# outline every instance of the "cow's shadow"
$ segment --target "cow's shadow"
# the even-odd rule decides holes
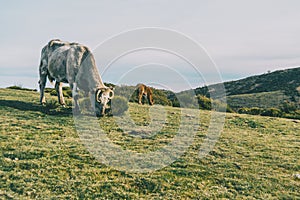
[[[65,116],[68,115],[72,115],[72,107],[68,108],[52,109],[44,105],[41,105],[34,102],[26,102],[15,100],[0,100],[0,106],[8,107],[16,109],[23,111],[30,111],[41,112],[45,114],[52,115],[61,115]]]

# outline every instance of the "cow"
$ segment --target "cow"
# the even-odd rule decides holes
[[[147,97],[149,105],[153,105],[154,103],[153,97],[153,93],[151,88],[143,84],[139,84],[137,85],[138,91],[138,103],[141,104],[142,104],[142,99],[143,97]]]
[[[78,93],[78,89],[84,91],[86,97],[89,93],[92,107],[96,112],[97,116],[104,115],[105,113],[105,109],[110,100],[114,97],[114,93],[113,88],[105,86],[99,74],[96,66],[94,57],[90,50],[86,46],[76,43],[65,42],[58,39],[55,39],[48,42],[48,44],[44,46],[41,52],[41,57],[39,69],[40,81],[39,79],[40,95],[40,104],[46,104],[44,92],[47,76],[51,84],[54,80],[56,81],[55,86],[57,93],[59,103],[64,106],[65,103],[62,91],[62,83],[68,83],[72,91],[75,106],[74,111],[80,112],[78,101],[79,96]]]

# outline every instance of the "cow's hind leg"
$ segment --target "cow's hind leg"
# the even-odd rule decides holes
[[[62,90],[62,83],[60,82],[56,82],[55,87],[57,94],[59,103],[64,106],[65,106],[65,103]]]
[[[45,104],[46,103],[44,91],[46,83],[46,76],[44,75],[40,75],[39,85],[40,91],[40,102],[41,104]]]

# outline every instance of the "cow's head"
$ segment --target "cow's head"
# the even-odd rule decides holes
[[[97,89],[96,94],[95,92],[96,104],[95,106],[96,110],[96,114],[101,116],[105,114],[105,110],[107,106],[107,105],[114,96],[114,89],[112,88],[107,87],[105,88],[101,88]]]

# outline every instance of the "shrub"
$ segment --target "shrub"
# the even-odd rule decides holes
[[[276,108],[267,108],[269,109],[264,109],[262,113],[260,114],[263,116],[279,117],[283,116],[282,115],[282,111]]]
[[[240,114],[248,114],[250,109],[248,108],[242,107],[244,108],[240,108],[236,111]]]
[[[58,108],[60,106],[58,102],[55,100],[50,99],[50,100],[46,102],[46,104],[45,108],[48,110],[50,110]]]
[[[227,104],[226,112],[231,113],[235,113],[234,109],[233,109]]]
[[[57,93],[55,89],[51,91],[50,94],[52,96],[57,96]]]
[[[250,107],[248,114],[255,115],[260,115],[262,111],[263,110],[257,107],[252,107],[251,109]]]
[[[297,110],[297,106],[295,102],[284,101],[280,106],[281,111],[285,113],[292,113],[296,111]]]
[[[128,104],[128,100],[126,98],[118,96],[115,96],[111,101],[111,106],[112,114],[116,116],[118,116],[122,115],[127,111],[129,107]]]
[[[210,98],[207,97],[202,95],[198,95],[197,98],[200,110],[201,109],[211,110],[212,107],[211,104],[212,103]]]
[[[11,89],[20,90],[24,89],[20,86],[18,86],[14,85],[14,86],[7,87],[7,89]]]
[[[153,96],[154,104],[156,104],[170,106],[172,105],[172,102],[168,99],[166,94],[163,91],[152,88],[153,92]]]
[[[18,90],[31,91],[38,91],[36,89],[32,89],[24,88],[23,87],[14,85],[14,86],[7,87],[7,89],[13,89]]]

